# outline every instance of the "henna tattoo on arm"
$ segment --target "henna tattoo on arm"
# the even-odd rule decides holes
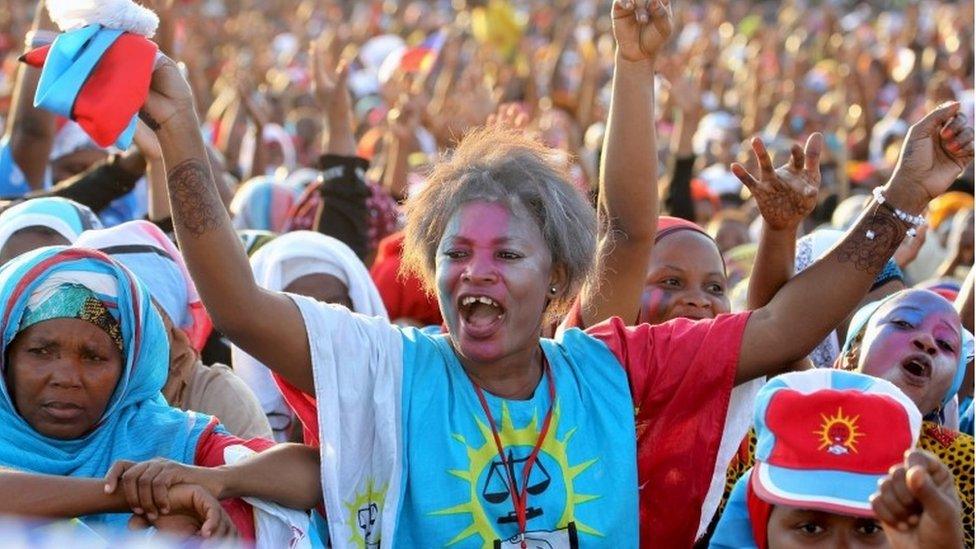
[[[864,215],[853,230],[851,236],[843,240],[838,250],[837,259],[840,263],[852,263],[856,270],[865,273],[869,273],[873,276],[880,272],[886,263],[894,254],[906,234],[907,227],[902,225],[894,216],[884,210],[883,206],[872,202],[871,213]]]
[[[198,237],[221,226],[224,208],[214,184],[209,165],[197,158],[190,158],[176,165],[167,175],[167,181],[170,193],[173,216],[177,226],[182,226],[192,235]]]

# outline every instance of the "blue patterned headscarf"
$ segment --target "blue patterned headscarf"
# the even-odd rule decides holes
[[[118,320],[123,344],[124,368],[114,392],[99,423],[89,434],[74,440],[51,439],[37,432],[17,413],[5,382],[0,383],[0,466],[43,474],[83,477],[102,477],[117,459],[140,461],[161,457],[193,465],[198,442],[211,420],[209,416],[179,410],[168,405],[160,392],[168,376],[168,339],[161,318],[152,305],[147,291],[128,270],[100,252],[67,247],[46,247],[26,253],[0,268],[0,336],[2,343],[0,370],[6,371],[6,350],[21,330],[22,320],[28,308],[44,302],[67,286],[82,286],[99,299]],[[125,525],[128,514],[108,514],[90,518],[88,522]]]

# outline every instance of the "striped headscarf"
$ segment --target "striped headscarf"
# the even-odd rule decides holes
[[[0,305],[3,311],[0,323],[4,362],[0,366],[0,370],[7,370],[6,351],[21,330],[25,313],[68,287],[84,288],[87,295],[96,297],[117,320],[122,342],[123,370],[101,419],[91,432],[77,439],[65,440],[49,438],[34,430],[16,411],[7,382],[0,383],[0,467],[51,475],[101,478],[117,459],[140,461],[161,457],[184,463],[193,463],[198,443],[210,421],[210,417],[169,407],[160,392],[168,376],[168,339],[160,316],[151,305],[149,292],[127,269],[100,252],[76,248],[47,247],[26,253],[0,268]],[[87,522],[124,526],[129,514],[107,514],[87,518]]]
[[[260,176],[251,179],[242,185],[235,195],[230,207],[233,218],[234,228],[239,230],[248,229],[267,230],[277,232],[283,231],[290,211],[297,198],[298,194],[295,190],[266,176]]]
[[[109,255],[129,269],[146,285],[152,297],[163,309],[175,325],[187,333],[194,348],[199,351],[203,348],[212,330],[212,322],[206,312],[180,252],[166,234],[153,223],[143,220],[135,220],[107,229],[85,231],[76,242],[74,246],[99,250]]]

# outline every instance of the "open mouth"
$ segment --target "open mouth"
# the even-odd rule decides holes
[[[901,365],[903,371],[905,372],[908,383],[913,385],[920,386],[927,384],[931,377],[932,371],[932,367],[930,359],[924,355],[914,355],[904,360]]]
[[[505,314],[505,308],[498,302],[492,298],[484,295],[464,295],[459,298],[458,303],[459,318],[466,333],[477,339],[491,336],[501,324]]]

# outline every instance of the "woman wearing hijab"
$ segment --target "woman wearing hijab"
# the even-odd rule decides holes
[[[387,318],[386,309],[365,267],[348,246],[331,237],[311,231],[295,231],[278,237],[261,247],[250,260],[255,279],[261,287],[271,291],[292,293],[309,297],[320,302],[341,305],[354,312],[373,317]],[[274,438],[280,442],[288,440],[294,416],[273,378],[270,369],[235,345],[232,350],[233,369],[255,394],[274,431]],[[310,419],[304,423],[308,429]]]
[[[680,490],[704,494],[710,481],[731,390],[735,384],[778,372],[785,365],[806,355],[855,305],[931,196],[941,193],[972,158],[972,134],[954,103],[936,110],[913,127],[905,156],[882,194],[832,254],[791,281],[762,310],[695,322],[680,319],[658,326],[628,327],[617,318],[584,331],[570,330],[558,341],[539,337],[544,320],[562,314],[592,270],[598,252],[595,214],[545,147],[520,134],[493,127],[467,136],[451,157],[437,164],[426,187],[408,203],[405,262],[437,295],[450,332],[444,335],[394,327],[384,319],[354,314],[343,308],[265,290],[255,282],[205,165],[202,139],[185,129],[198,127],[188,86],[170,60],[157,68],[144,112],[158,122],[177,232],[189,267],[215,324],[242,348],[317,401],[321,439],[321,482],[333,546],[381,542],[398,546],[431,546],[463,541],[516,546],[536,541],[636,547],[639,488],[663,497]],[[642,103],[653,100],[653,57],[670,31],[670,6],[655,2],[650,11],[617,1],[612,9],[618,49],[614,91]],[[652,430],[665,425],[689,439],[658,450],[653,461],[638,456],[632,424],[636,408],[647,415]],[[699,508],[662,509],[680,531],[675,537],[644,538],[644,543],[692,543]],[[171,478],[208,473],[177,466]],[[835,289],[826,299],[814,290],[827,284]],[[156,477],[147,475],[132,482],[148,487]],[[225,478],[233,491],[248,479]],[[699,408],[690,414],[686,399],[696,400]],[[635,126],[652,120],[644,111]]]
[[[169,375],[162,391],[165,398],[173,407],[201,412],[218,418],[231,434],[242,439],[260,438],[272,440],[272,431],[254,395],[237,375],[228,367],[222,364],[205,365],[201,362],[199,352],[210,333],[211,324],[183,262],[182,257],[176,247],[156,225],[147,221],[132,221],[108,229],[85,231],[74,245],[78,247],[100,250],[128,268],[147,288],[162,317],[169,340]]]
[[[949,469],[925,450],[912,450],[919,435],[921,416],[913,402],[890,382],[865,375],[834,370],[815,370],[781,375],[765,386],[756,401],[755,422],[760,451],[754,466],[737,483],[709,546],[715,549],[776,549],[796,547],[960,547],[963,542],[961,512]]]
[[[838,364],[840,368],[856,371],[891,381],[908,395],[921,411],[925,420],[919,440],[919,447],[933,453],[952,471],[963,510],[963,517],[967,546],[974,544],[973,510],[974,506],[974,446],[973,437],[946,427],[942,415],[961,387],[968,363],[973,357],[973,336],[962,327],[959,314],[951,303],[936,293],[926,290],[913,289],[899,292],[864,306],[853,316]]]
[[[67,199],[54,197],[27,200],[0,213],[0,266],[25,252],[45,246],[56,245],[68,245],[74,242],[84,230],[102,228],[99,218],[87,207]]]
[[[294,189],[276,181],[271,176],[258,176],[247,181],[239,188],[230,205],[230,210],[234,220],[234,227],[239,230],[251,229],[278,232],[282,231],[288,221],[288,214],[296,201],[297,195]]]
[[[972,355],[972,336],[962,327],[959,315],[949,301],[931,291],[914,289],[901,291],[864,306],[854,315],[838,360],[838,367],[887,380],[904,392],[921,412],[924,418],[918,440],[919,447],[935,455],[952,471],[959,498],[962,503],[964,530],[968,546],[973,544],[973,504],[974,446],[972,437],[944,427],[939,413],[950,403],[962,384],[967,362]],[[753,434],[747,448],[740,452],[729,469],[727,490],[753,465],[757,446],[756,438]]]
[[[76,248],[50,247],[25,254],[0,269],[0,300],[5,312],[0,329],[0,344],[5,358],[0,396],[0,468],[27,473],[66,477],[103,477],[117,460],[143,461],[159,458],[205,467],[223,466],[232,453],[266,450],[273,444],[257,439],[245,442],[229,435],[216,418],[171,407],[160,394],[168,375],[167,336],[147,290],[127,269],[100,252]],[[3,501],[11,513],[46,516],[86,515],[86,524],[124,527],[132,515],[100,498],[62,497],[57,504],[38,502],[33,490],[5,491]],[[250,506],[238,499],[224,504],[242,537],[254,539],[254,521]],[[27,477],[26,484],[36,489],[58,483],[49,478]]]

